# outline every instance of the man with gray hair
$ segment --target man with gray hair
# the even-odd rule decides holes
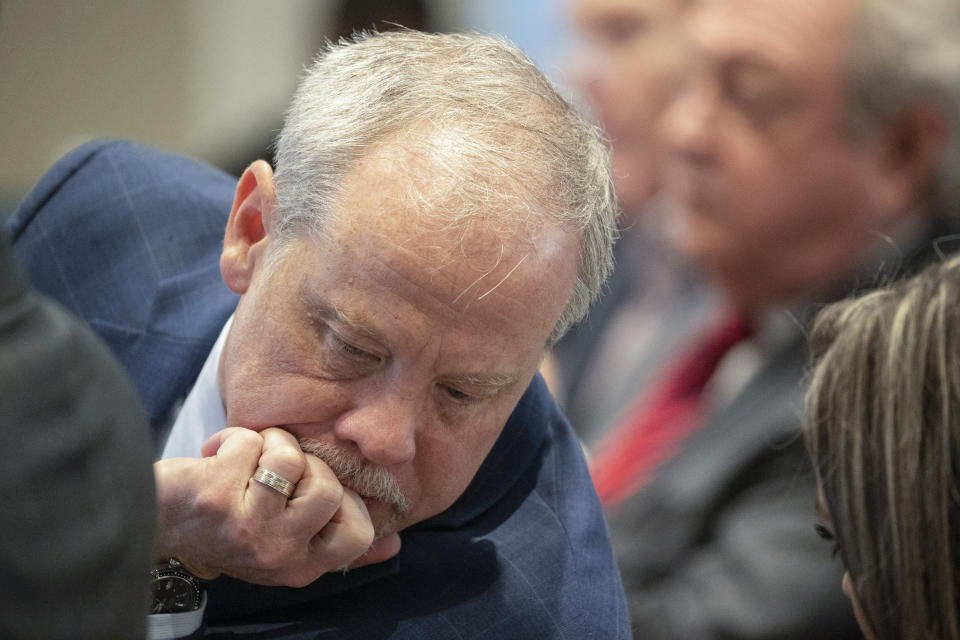
[[[714,353],[716,368],[701,367],[697,408],[674,423],[683,437],[662,436],[647,467],[629,464],[628,432],[608,441],[590,464],[608,520],[638,638],[860,638],[840,590],[842,568],[812,536],[817,484],[806,462],[799,427],[807,359],[806,324],[822,303],[910,272],[949,247],[942,238],[955,232],[958,201],[956,164],[960,107],[960,6],[953,0],[698,0],[685,18],[697,64],[661,123],[669,147],[665,186],[676,205],[677,245],[723,292],[737,331],[728,331],[727,354]]]
[[[404,32],[358,36],[355,42],[329,46],[306,72],[277,143],[277,170],[255,161],[236,183],[206,166],[125,144],[97,143],[74,152],[48,174],[11,220],[17,248],[38,286],[84,316],[114,349],[141,390],[157,436],[158,535],[151,637],[175,637],[193,632],[236,637],[481,638],[628,637],[625,602],[600,512],[576,439],[535,373],[545,349],[583,316],[609,273],[615,210],[606,152],[601,140],[519,51],[491,37]]]

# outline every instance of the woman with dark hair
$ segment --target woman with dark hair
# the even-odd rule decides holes
[[[960,570],[960,307],[960,258],[953,258],[897,285],[828,307],[817,318],[812,339],[817,360],[807,398],[806,441],[820,484],[818,533],[832,539],[847,569],[842,583],[867,638],[882,640],[926,638],[960,639]]]

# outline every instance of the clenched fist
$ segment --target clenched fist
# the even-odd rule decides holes
[[[365,505],[356,493],[343,487],[329,467],[317,457],[303,453],[295,437],[280,428],[269,428],[260,432],[234,427],[220,431],[204,444],[201,458],[177,458],[158,461],[154,465],[158,496],[158,525],[157,558],[163,561],[174,556],[199,578],[211,579],[224,574],[253,583],[275,586],[306,586],[328,571],[388,560],[399,551],[400,541],[396,533],[374,542],[374,529]],[[252,480],[258,466],[274,472],[297,486],[291,498]]]

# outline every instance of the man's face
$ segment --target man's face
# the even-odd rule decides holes
[[[697,52],[696,64],[678,97],[664,115],[664,129],[670,152],[666,176],[666,192],[679,206],[679,248],[708,271],[745,308],[790,300],[835,279],[858,261],[879,228],[878,212],[871,195],[876,159],[867,142],[855,142],[844,130],[846,99],[843,73],[851,32],[853,8],[848,0],[703,0],[685,20]]]
[[[269,270],[259,265],[238,307],[221,362],[221,389],[230,425],[258,429],[276,425],[309,442],[309,448],[330,448],[355,462],[390,473],[411,507],[394,522],[389,505],[368,496],[373,491],[337,475],[364,497],[379,535],[407,526],[445,510],[467,487],[537,368],[547,338],[570,293],[576,270],[577,237],[549,224],[503,243],[481,225],[445,229],[437,222],[423,223],[408,203],[408,186],[428,195],[431,187],[413,183],[404,172],[404,151],[366,158],[349,176],[327,240],[297,239]]]
[[[612,161],[617,193],[623,207],[630,213],[641,207],[657,189],[659,164],[662,158],[656,127],[658,118],[675,91],[687,49],[679,26],[679,15],[685,0],[571,0],[570,11],[574,24],[585,43],[578,61],[577,79],[597,116],[612,141]]]

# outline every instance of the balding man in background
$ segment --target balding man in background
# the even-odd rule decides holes
[[[578,37],[569,69],[589,109],[603,127],[610,143],[614,181],[622,212],[621,231],[615,250],[615,270],[604,295],[585,320],[554,347],[545,367],[551,386],[579,437],[590,449],[631,410],[633,400],[672,353],[707,325],[716,296],[692,266],[669,244],[670,208],[664,206],[661,196],[664,149],[657,125],[662,113],[679,89],[690,54],[680,19],[692,0],[570,0],[567,10]]]
[[[677,247],[722,290],[728,312],[637,400],[636,412],[600,442],[590,467],[605,510],[625,584],[637,638],[836,638],[859,637],[840,591],[841,567],[813,537],[814,478],[805,465],[798,420],[807,352],[804,324],[821,303],[914,270],[946,246],[933,244],[956,227],[958,142],[954,125],[960,120],[960,8],[949,0],[701,0],[684,17],[695,55],[692,72],[661,122],[667,144],[666,189],[675,206]]]

